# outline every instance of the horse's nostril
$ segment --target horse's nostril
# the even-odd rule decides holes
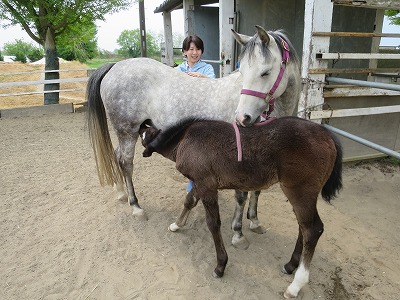
[[[245,125],[249,125],[251,122],[251,116],[247,114],[244,114],[243,117],[243,124]]]

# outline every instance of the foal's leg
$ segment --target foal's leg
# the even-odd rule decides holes
[[[254,232],[259,234],[263,234],[267,231],[264,226],[262,226],[258,219],[257,214],[258,199],[260,194],[260,191],[253,191],[250,194],[249,208],[248,206],[247,218],[250,220],[250,229]]]
[[[215,277],[222,277],[228,260],[227,252],[226,252],[220,230],[221,224],[218,202],[218,194],[217,190],[207,193],[207,196],[201,197],[203,205],[205,209],[207,225],[213,237],[217,256],[217,266],[214,270],[213,275]]]
[[[135,149],[135,145],[138,137],[137,133],[136,136],[130,136],[126,137],[118,135],[119,141],[119,145],[115,152],[115,154],[122,170],[125,181],[127,191],[128,195],[128,203],[132,206],[133,210],[133,215],[138,218],[142,220],[148,220],[144,210],[140,206],[137,199],[134,188],[132,179],[133,169],[133,161]],[[121,188],[123,191],[122,185],[118,185],[116,186],[119,197],[121,194]]]
[[[235,194],[236,202],[235,210],[231,226],[232,230],[233,230],[232,245],[237,248],[244,249],[244,250],[248,248],[249,247],[249,243],[245,236],[243,235],[242,230],[242,222],[244,210],[244,207],[247,199],[248,193],[249,192],[238,191],[240,190],[235,190]]]
[[[170,231],[174,232],[176,231],[185,225],[190,212],[197,204],[199,200],[199,199],[194,196],[193,193],[193,189],[191,189],[189,193],[187,193],[184,204],[184,207],[180,215],[177,219],[176,222],[171,224],[168,228]]]
[[[303,202],[300,201],[295,203],[291,202],[299,224],[299,236],[293,253],[290,261],[286,264],[284,268],[288,273],[292,272],[297,265],[298,268],[295,274],[293,282],[289,285],[284,294],[284,298],[292,298],[296,297],[301,289],[307,284],[309,280],[310,264],[318,241],[324,230],[323,225],[316,208],[316,198],[302,198]]]

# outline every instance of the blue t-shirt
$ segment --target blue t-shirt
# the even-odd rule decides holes
[[[199,61],[195,63],[193,67],[190,67],[187,62],[188,61],[185,61],[176,67],[174,67],[182,72],[198,72],[210,78],[214,78],[216,77],[212,65],[208,64],[203,61],[199,60]]]

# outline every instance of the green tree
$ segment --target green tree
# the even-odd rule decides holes
[[[390,24],[396,25],[400,25],[400,10],[386,10],[385,13],[386,17],[387,15],[390,22]]]
[[[25,63],[26,63],[29,58],[29,61],[35,61],[39,60],[44,57],[44,53],[43,49],[35,46],[30,43],[25,42],[21,40],[15,40],[15,42],[11,43],[6,43],[4,46],[4,52],[6,55],[15,56],[15,61],[19,61]]]
[[[84,27],[80,26],[72,25],[68,28],[68,30],[61,35],[57,37],[56,41],[57,45],[57,50],[59,57],[69,61],[76,60],[81,62],[85,62],[90,59],[94,58],[97,54],[97,41],[96,36],[97,32],[97,28],[94,22]]]
[[[104,20],[105,14],[116,12],[128,8],[131,4],[138,0],[0,0],[0,19],[9,21],[9,25],[19,24],[33,40],[43,46],[45,51],[45,70],[59,70],[59,63],[57,51],[57,37],[61,35],[73,26],[80,26],[85,27],[90,25],[96,20]],[[59,102],[59,92],[44,93],[44,104],[53,104]],[[59,79],[59,72],[45,72],[45,80]],[[45,84],[44,91],[50,91],[59,90],[60,84]]]
[[[138,57],[141,55],[140,42],[141,42],[140,35],[140,29],[135,29],[133,30],[123,30],[117,40],[117,44],[121,47],[118,50],[118,54],[119,54],[125,57]],[[154,56],[159,54],[160,50],[159,46],[156,41],[156,40],[151,33],[146,33],[146,37],[147,51],[148,56]]]

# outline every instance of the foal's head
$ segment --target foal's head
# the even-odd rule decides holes
[[[158,136],[162,129],[158,129],[154,127],[150,127],[146,124],[145,124],[140,127],[139,133],[142,141],[142,145],[146,148],[143,153],[143,157],[147,157],[151,156],[154,151],[154,149],[150,146],[149,146],[151,142],[153,142],[156,137]]]

